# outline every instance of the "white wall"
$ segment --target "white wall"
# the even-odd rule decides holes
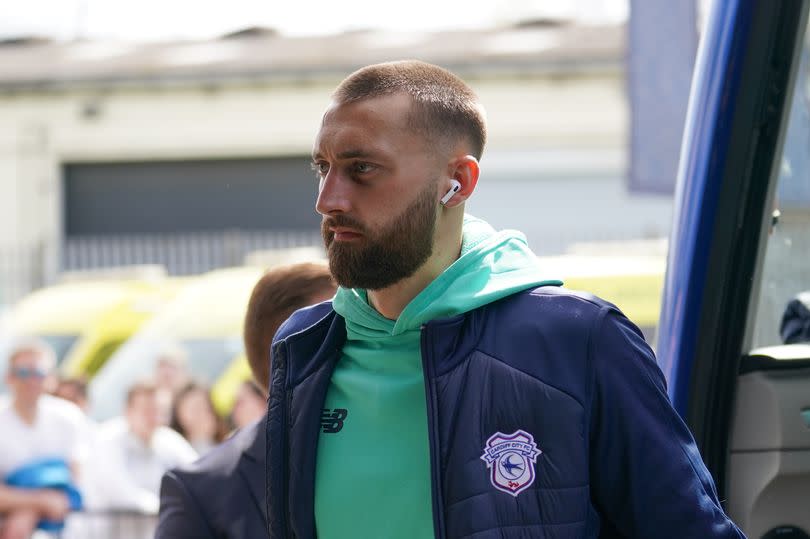
[[[475,192],[467,204],[468,212],[488,221],[498,229],[511,228],[525,233],[533,250],[539,254],[558,254],[564,252],[569,243],[667,237],[672,217],[672,197],[630,194],[625,185],[626,156],[622,148],[576,148],[550,148],[528,151],[494,150],[481,162],[481,176]]]
[[[92,90],[0,96],[0,232],[0,245],[43,243],[50,248],[58,243],[62,235],[61,166],[64,162],[216,158],[308,154],[322,113],[337,79],[299,86],[285,85],[97,91]],[[479,94],[488,112],[490,155],[519,150],[527,168],[543,171],[553,150],[532,154],[536,150],[566,148],[622,153],[626,143],[627,117],[621,73],[549,78],[501,79],[467,79]],[[495,191],[481,198],[475,209],[495,216],[502,200]],[[576,169],[581,154],[568,152]],[[87,109],[95,109],[96,115],[86,115]],[[613,166],[612,174],[623,174]]]

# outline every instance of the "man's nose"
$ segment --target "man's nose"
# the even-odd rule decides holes
[[[316,211],[322,215],[330,215],[336,213],[345,213],[349,212],[351,206],[350,201],[350,187],[348,181],[335,171],[331,170],[320,180],[319,187],[319,192],[316,203]]]

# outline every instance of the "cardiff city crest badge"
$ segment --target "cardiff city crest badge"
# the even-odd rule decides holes
[[[533,483],[535,479],[535,464],[542,451],[538,449],[532,435],[522,430],[518,430],[508,436],[498,431],[488,439],[483,453],[480,458],[486,462],[487,466],[491,471],[491,481],[494,487],[515,497]]]

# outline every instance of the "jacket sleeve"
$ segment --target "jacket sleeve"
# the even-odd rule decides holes
[[[160,506],[158,523],[154,539],[214,539],[214,535],[207,522],[203,511],[187,488],[180,476],[173,471],[169,471],[162,477],[160,492]]]
[[[689,429],[671,405],[666,390],[664,376],[658,367],[653,353],[636,326],[614,308],[603,308],[592,332],[589,352],[592,369],[590,433],[590,472],[593,500],[603,520],[603,527],[615,529],[622,537],[633,538],[683,539],[688,537],[736,539],[745,537],[726,515],[720,505],[712,478],[704,464]]]

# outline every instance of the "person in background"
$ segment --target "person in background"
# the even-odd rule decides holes
[[[154,378],[156,386],[156,395],[159,408],[160,425],[168,425],[170,421],[172,408],[174,400],[178,393],[190,380],[190,375],[188,369],[188,356],[186,350],[178,344],[173,343],[165,346],[162,350],[155,365]]]
[[[791,344],[806,343],[810,342],[810,291],[803,291],[789,301],[782,316],[780,324],[780,335],[784,344]]]
[[[256,421],[264,415],[266,411],[266,391],[253,380],[246,380],[239,386],[231,415],[231,421],[235,429],[241,429]]]
[[[216,412],[211,398],[210,391],[204,386],[196,382],[189,382],[176,396],[172,409],[170,422],[169,426],[185,438],[199,455],[203,455],[226,438],[227,428],[225,423]]]
[[[102,424],[97,431],[93,466],[89,472],[94,475],[91,480],[93,498],[88,503],[95,509],[125,509],[155,514],[159,506],[158,495],[161,477],[168,469],[193,462],[198,455],[191,445],[178,433],[160,424],[160,414],[157,386],[150,381],[136,383],[127,391],[125,415]]]
[[[88,398],[87,383],[85,379],[81,378],[60,378],[57,382],[53,395],[56,397],[64,399],[75,404],[87,415],[88,410]]]
[[[41,521],[63,521],[72,507],[68,484],[49,485],[47,481],[35,484],[40,479],[48,479],[37,472],[47,461],[48,473],[56,472],[75,481],[79,472],[79,464],[84,457],[87,425],[81,410],[75,404],[45,394],[45,380],[55,365],[55,353],[44,343],[37,340],[25,340],[12,347],[5,380],[12,397],[0,403],[0,476],[4,480],[0,487],[0,539],[27,539]],[[28,477],[28,482],[14,482],[18,487],[8,485],[12,477]],[[55,465],[65,468],[61,471],[53,469]]]
[[[161,486],[161,504],[156,539],[253,539],[267,536],[267,523],[265,489],[265,471],[266,423],[263,417],[239,430],[235,435],[192,465],[170,471],[164,476]],[[303,263],[276,268],[266,273],[255,286],[248,305],[244,327],[244,339],[247,356],[255,381],[260,385],[262,394],[266,394],[269,377],[269,349],[272,338],[280,324],[299,308],[326,300],[334,294],[335,285],[324,264]]]

